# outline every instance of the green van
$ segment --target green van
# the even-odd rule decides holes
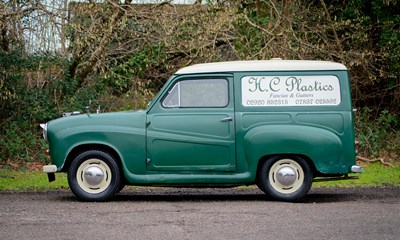
[[[44,130],[44,137],[48,140],[51,163],[42,168],[49,176],[49,180],[54,180],[54,172],[67,172],[70,189],[79,199],[87,201],[104,201],[110,199],[126,185],[155,186],[176,186],[217,187],[255,184],[269,196],[282,201],[298,201],[308,192],[314,179],[336,179],[347,178],[350,172],[362,172],[362,168],[355,163],[356,151],[349,75],[345,66],[338,63],[322,61],[294,61],[275,59],[259,61],[240,61],[197,64],[180,69],[173,75],[145,110],[95,114],[88,113],[80,114],[75,112],[41,125]]]

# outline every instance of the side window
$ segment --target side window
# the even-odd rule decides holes
[[[227,80],[223,79],[198,79],[194,80],[186,80],[176,83],[165,98],[163,102],[163,106],[169,108],[175,108],[179,107],[182,108],[205,107],[226,107],[228,104],[228,84]]]

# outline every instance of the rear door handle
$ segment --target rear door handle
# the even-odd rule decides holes
[[[231,117],[227,117],[220,120],[222,122],[226,122],[233,121],[233,118]]]

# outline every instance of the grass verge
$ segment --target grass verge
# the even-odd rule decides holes
[[[370,163],[364,166],[364,172],[360,174],[350,174],[350,176],[359,176],[359,179],[345,180],[336,181],[318,182],[313,183],[313,187],[377,187],[396,186],[400,186],[400,167],[399,165],[392,167],[378,163]]]
[[[19,171],[11,171],[3,169],[0,169],[0,191],[29,192],[35,192],[68,189],[67,176],[65,173],[60,173],[56,174],[56,181],[49,183],[46,174],[39,171],[29,171],[25,172]],[[364,173],[360,174],[360,179],[354,180],[319,182],[313,183],[313,187],[317,188],[320,187],[377,187],[400,186],[400,166],[391,167],[378,163],[365,165]]]
[[[49,183],[47,177],[47,175],[40,171],[11,171],[2,169],[0,172],[0,191],[30,192],[49,191],[53,190],[68,189],[67,176],[65,173],[60,173],[56,174],[56,181]]]

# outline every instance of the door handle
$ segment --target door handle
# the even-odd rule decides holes
[[[222,119],[221,118],[220,122],[226,122],[233,121],[233,118],[231,117],[227,117]]]

